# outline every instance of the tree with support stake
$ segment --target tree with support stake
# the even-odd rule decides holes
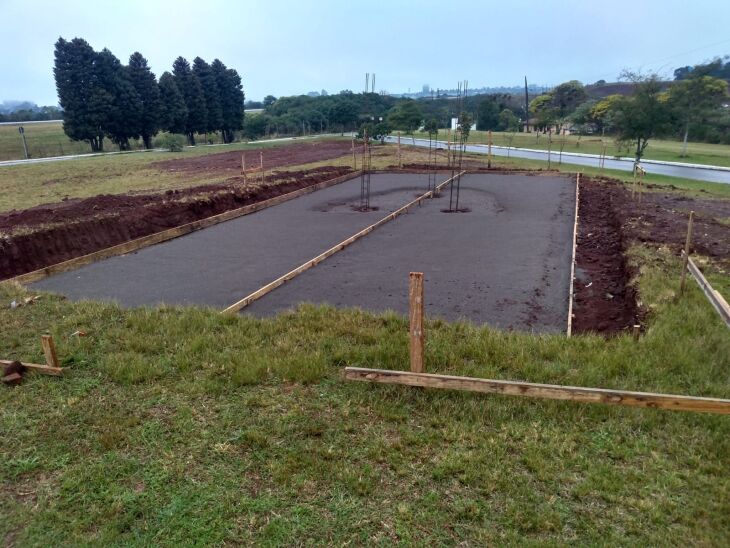
[[[18,131],[21,137],[23,144],[25,159],[29,159],[30,156],[29,156],[26,139],[25,135],[25,131],[23,126],[19,126]]]

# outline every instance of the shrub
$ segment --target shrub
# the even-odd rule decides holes
[[[165,133],[155,139],[154,143],[156,148],[161,148],[166,149],[171,152],[181,152],[185,144],[185,139],[182,135]]]

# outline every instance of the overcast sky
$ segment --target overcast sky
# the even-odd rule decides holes
[[[376,73],[376,89],[392,92],[418,91],[424,83],[434,88],[454,88],[459,80],[468,79],[470,87],[518,85],[526,74],[530,83],[549,85],[572,79],[590,83],[600,79],[614,80],[622,68],[653,70],[671,74],[671,69],[730,52],[730,0],[614,0],[608,3],[586,0],[502,0],[498,1],[398,0],[371,0],[367,2],[324,0],[195,0],[97,1],[57,0],[0,0],[0,100],[25,99],[42,104],[58,103],[52,74],[54,42],[59,38],[83,37],[97,50],[107,47],[125,63],[136,49],[146,57],[158,77],[180,54],[191,61],[197,55],[210,62],[217,57],[241,74],[247,98],[257,100],[268,94],[279,96],[324,89],[333,92],[363,89],[365,72]]]

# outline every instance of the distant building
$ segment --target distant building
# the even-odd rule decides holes
[[[454,117],[452,118],[451,119],[451,130],[456,130],[458,126],[458,118]],[[472,123],[471,130],[476,130],[476,123]]]

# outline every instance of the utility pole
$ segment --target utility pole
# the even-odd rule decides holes
[[[525,123],[525,133],[529,133],[529,105],[528,92],[527,79],[525,75],[525,118],[526,116]]]
[[[18,129],[19,133],[21,136],[23,143],[25,157],[26,161],[29,157],[26,139],[24,133],[24,127],[19,125]]]

